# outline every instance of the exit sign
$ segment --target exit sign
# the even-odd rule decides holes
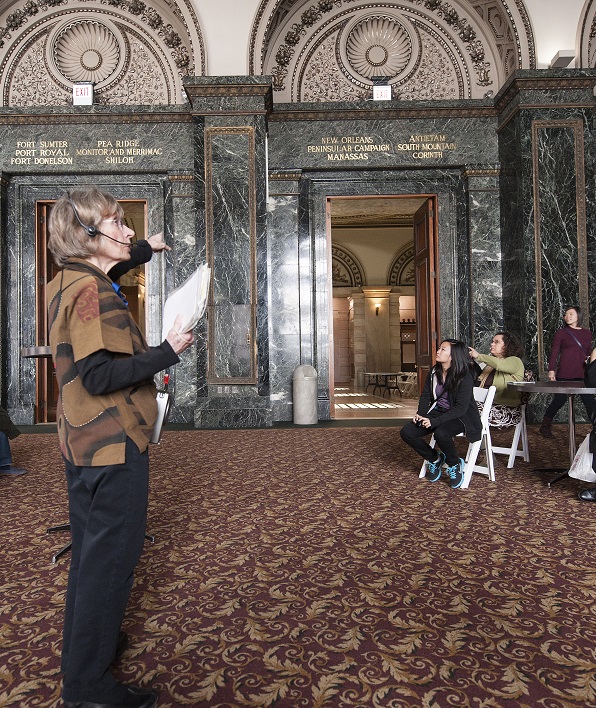
[[[74,83],[72,88],[73,94],[73,105],[93,105],[93,82],[80,82],[78,83]]]
[[[391,100],[392,96],[392,91],[390,85],[374,85],[373,88],[373,100]]]

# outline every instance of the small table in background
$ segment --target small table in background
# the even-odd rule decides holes
[[[377,388],[381,391],[383,396],[386,390],[390,395],[392,391],[398,391],[401,397],[403,394],[404,386],[408,381],[411,374],[404,372],[363,372],[366,378],[365,391],[369,386],[373,385],[373,396]]]
[[[576,453],[574,396],[579,395],[596,395],[596,388],[588,387],[581,381],[539,381],[535,382],[509,382],[508,387],[524,392],[531,393],[554,394],[561,393],[567,396],[569,405],[568,426],[569,450],[569,466],[571,466]],[[548,487],[550,487],[555,483],[568,475],[568,468],[539,468],[539,471],[559,472],[559,474],[548,482]]]

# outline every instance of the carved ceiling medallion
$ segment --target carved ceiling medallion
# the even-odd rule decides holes
[[[95,18],[79,18],[71,20],[56,27],[49,37],[46,46],[46,57],[49,69],[60,83],[69,86],[74,82],[88,81],[94,83],[97,88],[103,88],[117,79],[121,72],[127,55],[126,42],[122,34],[114,24],[103,19],[99,21]]]
[[[57,67],[66,79],[72,81],[92,81],[96,83],[106,80],[113,72],[119,61],[119,51],[118,44],[114,35],[106,26],[98,22],[80,21],[71,24],[62,30],[54,43],[53,51]]]
[[[390,80],[395,80],[408,64],[412,54],[412,38],[404,26],[395,19],[385,16],[369,16],[359,20],[347,29],[345,41],[345,56],[351,68],[365,80],[371,80],[378,76],[386,77]]]
[[[336,46],[337,63],[344,75],[361,88],[369,88],[377,77],[382,77],[392,84],[404,82],[415,70],[419,60],[421,48],[419,36],[414,26],[395,15],[385,13],[361,15],[346,23],[337,37]]]

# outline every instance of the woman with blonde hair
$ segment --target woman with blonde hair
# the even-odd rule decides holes
[[[94,187],[76,189],[60,198],[51,209],[49,248],[61,270],[48,286],[50,345],[58,383],[57,426],[67,479],[72,550],[66,598],[61,669],[64,675],[63,697],[66,708],[152,708],[157,702],[156,691],[118,682],[109,669],[128,642],[121,628],[135,569],[143,548],[147,515],[149,468],[148,446],[157,414],[155,374],[179,362],[179,355],[193,343],[193,333],[178,333],[179,317],[161,345],[149,348],[129,311],[125,300],[108,274],[117,264],[130,261],[133,231],[124,224],[122,209],[113,196]]]

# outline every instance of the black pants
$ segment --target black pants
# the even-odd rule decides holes
[[[417,426],[412,422],[407,423],[400,431],[401,438],[423,458],[429,461],[437,459],[437,451],[431,447],[424,438],[434,433],[437,447],[445,454],[448,466],[452,466],[458,463],[460,458],[455,445],[454,437],[465,430],[463,423],[458,419],[454,419],[435,428],[422,428]]]
[[[72,553],[67,592],[63,636],[62,669],[64,676],[63,699],[70,701],[115,702],[122,689],[110,672],[109,667],[114,658],[120,628],[133,582],[133,573],[141,554],[145,537],[148,496],[149,462],[148,452],[140,453],[132,440],[126,439],[126,463],[101,467],[79,467],[65,461],[69,500],[69,512],[72,540]]]
[[[559,393],[554,395],[544,414],[545,418],[553,419],[558,411],[562,408],[567,401],[567,395]],[[596,412],[596,403],[594,395],[589,395],[585,394],[580,396],[586,410],[589,419],[592,423],[596,420],[595,416]],[[557,379],[557,381],[580,381],[583,379]]]

